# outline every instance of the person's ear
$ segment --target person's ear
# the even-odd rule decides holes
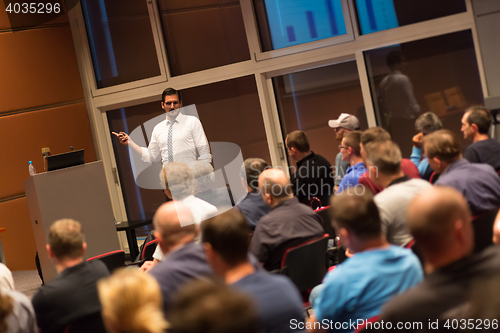
[[[83,242],[82,247],[82,258],[87,248],[87,243],[85,242]]]
[[[163,241],[161,233],[157,230],[154,231],[154,236],[157,241],[157,246],[160,246],[160,248],[162,251],[162,253],[168,249],[164,249]]]
[[[264,200],[266,204],[270,206],[273,200],[273,199],[271,195],[272,194],[267,193],[263,195]]]
[[[339,235],[341,243],[341,246],[345,248],[349,247],[350,243],[350,238],[349,240],[350,234],[348,230],[344,228],[340,228],[339,231]]]
[[[471,127],[475,133],[478,133],[479,132],[477,124],[472,124]]]
[[[172,200],[172,196],[170,191],[167,189],[165,189],[164,192],[167,197]]]
[[[211,244],[207,242],[203,243],[203,245],[206,255],[207,258],[209,262],[212,262],[213,260],[214,252],[213,248]]]
[[[49,244],[46,244],[46,250],[49,258],[52,258],[50,259],[54,258],[54,255]]]

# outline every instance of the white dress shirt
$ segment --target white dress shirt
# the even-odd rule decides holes
[[[203,160],[210,163],[212,158],[207,139],[200,121],[198,118],[180,113],[173,122],[172,142],[173,152],[173,161],[188,163],[197,160],[196,155],[197,150],[199,155],[199,160]],[[166,119],[154,127],[148,148],[142,148],[142,162],[151,163],[155,161],[157,157],[161,154],[162,162],[167,164],[168,160],[168,151],[167,142],[169,125],[170,121]]]
[[[194,222],[199,225],[201,222],[214,216],[217,214],[218,210],[215,206],[203,200],[198,198],[193,195],[190,195],[187,197],[180,201],[185,204],[190,210],[193,216]],[[153,258],[161,261],[163,258],[163,254],[161,250],[159,245],[157,245],[156,249],[153,255]],[[180,225],[183,225],[182,220]]]

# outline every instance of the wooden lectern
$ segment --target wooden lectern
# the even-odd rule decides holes
[[[38,174],[30,177],[24,181],[24,186],[37,249],[45,282],[52,280],[56,275],[55,267],[48,257],[46,250],[47,238],[51,224],[57,220],[65,218],[71,218],[82,224],[88,246],[85,254],[84,259],[108,252],[120,249],[116,227],[103,167],[102,160],[91,163]]]

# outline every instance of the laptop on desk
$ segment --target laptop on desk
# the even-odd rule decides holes
[[[72,151],[70,152],[46,157],[47,161],[47,171],[51,171],[60,169],[74,166],[84,164],[84,150],[82,149],[80,150]]]

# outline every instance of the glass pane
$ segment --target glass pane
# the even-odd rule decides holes
[[[453,131],[460,137],[461,118],[466,107],[477,104],[483,104],[483,97],[471,30],[463,31],[368,51],[364,52],[378,124],[389,130],[393,138],[400,146],[404,156],[408,158],[411,154],[412,138],[416,133],[414,124],[417,117],[424,112],[432,111],[440,117],[444,127]],[[462,141],[462,147],[466,147],[469,143]]]
[[[159,0],[158,4],[161,15],[161,19],[169,63],[172,76],[176,76],[226,65],[251,59],[240,5],[238,0],[199,0],[193,1],[171,0]]]
[[[359,119],[361,129],[367,129],[367,121],[357,69],[355,61],[347,62],[285,75],[274,78],[274,85],[282,124],[283,138],[285,139],[287,134],[295,130],[303,130],[308,138],[312,151],[323,156],[334,166],[336,156],[339,152],[338,146],[340,142],[335,140],[335,131],[327,125],[330,119],[337,119],[341,113],[348,113],[354,115]],[[291,160],[289,159],[290,166],[292,166]]]
[[[367,34],[379,31],[407,25],[437,18],[459,13],[466,11],[465,0],[440,0],[439,4],[434,0],[355,0],[361,34]]]
[[[152,77],[159,76],[160,72],[147,5],[146,1],[132,1],[125,6],[120,2],[105,0],[82,0],[81,3],[94,66],[94,70],[98,89]]]
[[[254,0],[254,4],[263,52],[306,43],[346,34],[346,29],[341,0],[289,0],[285,1],[273,0]]]
[[[195,105],[199,117],[212,150],[213,161],[216,171],[227,165],[228,161],[217,153],[220,149],[220,143],[231,143],[241,150],[242,159],[253,157],[259,157],[270,163],[270,158],[257,89],[255,80],[253,76],[245,77],[183,90],[182,97],[184,105]],[[127,147],[119,144],[117,139],[113,136],[112,141],[124,199],[129,220],[151,218],[159,205],[165,202],[165,195],[160,189],[148,189],[137,186],[134,180],[134,172]],[[107,112],[110,131],[124,131],[129,134],[136,129],[143,132],[146,138],[150,137],[153,126],[148,122],[158,116],[163,120],[165,112],[161,108],[160,101],[114,110]],[[226,181],[222,180],[222,185],[218,182],[216,173],[216,187],[225,186]],[[230,175],[226,173],[227,181],[231,182]],[[155,178],[153,182],[158,185],[160,181]],[[161,166],[157,165],[158,169],[155,174],[159,173]],[[239,174],[240,163],[237,168]]]

